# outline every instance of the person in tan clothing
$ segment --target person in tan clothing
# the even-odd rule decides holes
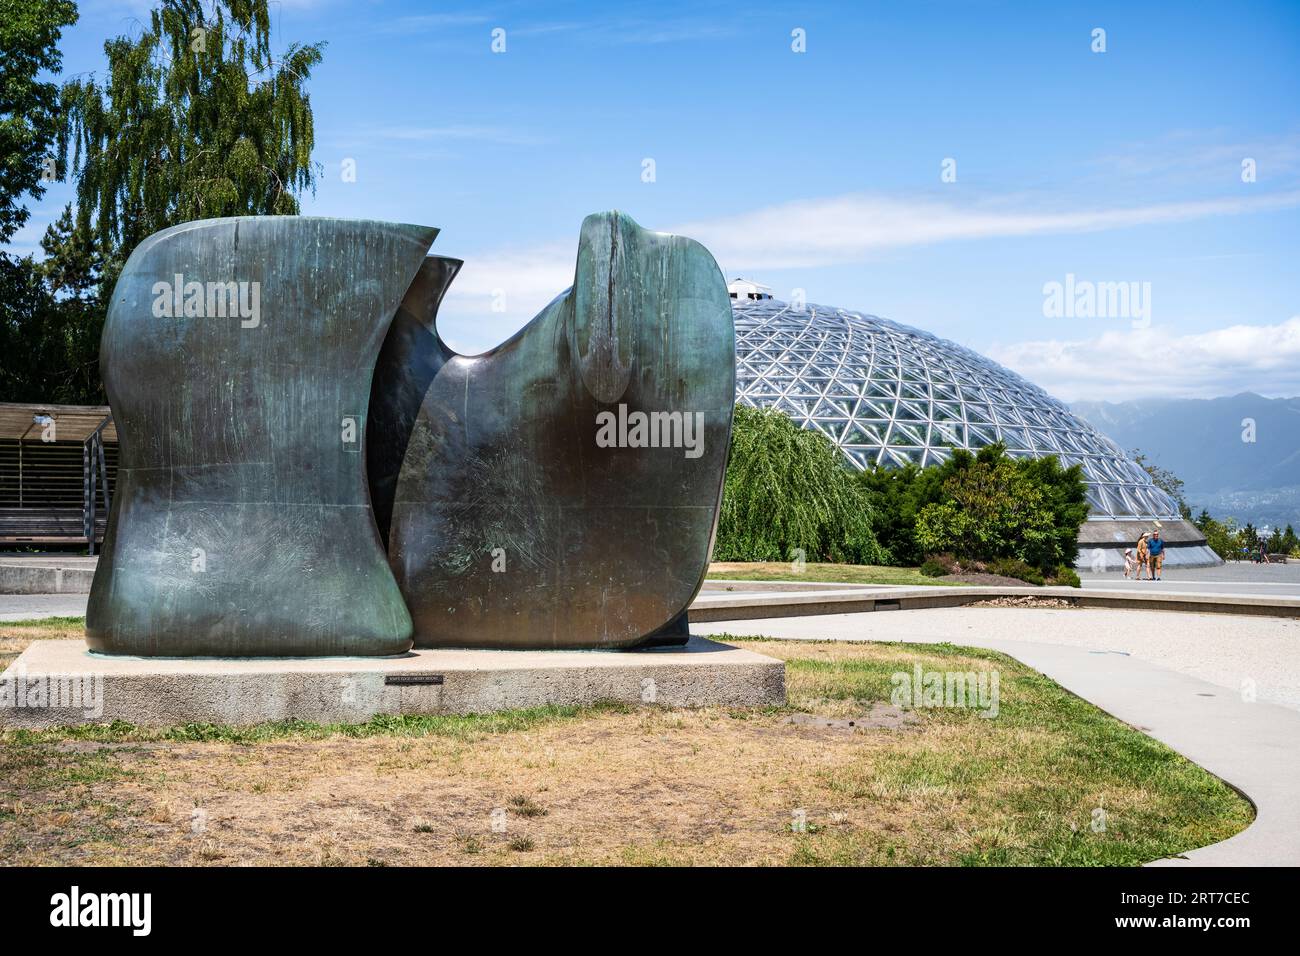
[[[1135,576],[1135,580],[1142,580],[1144,571],[1149,571],[1148,533],[1144,532],[1137,541],[1137,572]]]

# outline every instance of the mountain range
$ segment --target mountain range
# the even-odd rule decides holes
[[[1233,516],[1256,525],[1300,524],[1300,397],[1270,399],[1248,392],[1212,399],[1147,399],[1122,402],[1076,402],[1070,410],[1096,427],[1131,454],[1139,450],[1148,461],[1172,472],[1186,484],[1185,497],[1195,514],[1203,507],[1217,517]]]

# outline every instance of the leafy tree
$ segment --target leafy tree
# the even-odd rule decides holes
[[[0,305],[0,348],[7,359],[0,368],[0,401],[49,402],[72,404],[102,404],[106,401],[98,371],[98,349],[105,311],[99,295],[99,262],[85,236],[76,231],[70,209],[65,209],[60,219],[49,227],[41,243],[47,258],[37,263],[30,257],[8,261],[0,274],[0,286],[8,290]]]
[[[917,566],[924,560],[925,552],[917,542],[915,533],[917,513],[927,504],[940,500],[946,473],[939,466],[922,469],[913,462],[898,468],[877,467],[859,473],[859,481],[866,487],[875,506],[874,530],[889,563],[904,566]]]
[[[38,78],[61,69],[61,57],[57,47],[63,28],[77,21],[76,5],[66,0],[0,0],[0,243],[8,243],[29,218],[25,199],[42,197],[48,174],[46,160],[53,156],[59,121],[57,84]],[[0,396],[0,401],[49,399],[40,393],[40,378],[47,370],[58,367],[63,358],[47,328],[56,305],[32,256],[17,257],[0,250]]]
[[[59,28],[76,20],[75,7],[65,0],[0,0],[0,145],[6,169],[0,192],[0,239],[8,239],[27,216],[19,201],[24,193],[41,194],[42,157],[55,152],[58,172],[69,170],[77,185],[77,200],[44,235],[45,261],[5,258],[0,277],[0,401],[104,402],[98,371],[98,345],[113,286],[125,260],[138,243],[153,232],[191,219],[230,215],[297,214],[299,193],[315,186],[313,113],[304,87],[324,45],[290,45],[281,57],[272,56],[268,0],[162,0],[141,36],[112,38],[104,45],[109,67],[102,82],[93,75],[58,87],[34,81],[40,70],[57,70]]]
[[[930,554],[952,551],[957,557],[974,560],[1016,558],[1047,574],[1055,574],[1059,566],[1072,564],[1078,553],[1077,534],[1089,511],[1081,467],[1062,468],[1057,458],[1015,459],[1008,457],[1003,446],[996,444],[973,452],[957,449],[945,463],[923,469],[910,465],[897,469],[876,469],[862,473],[861,480],[871,490],[876,510],[876,535],[893,563],[916,566]]]
[[[790,561],[801,548],[807,560],[880,564],[884,557],[872,531],[871,500],[833,443],[819,433],[802,429],[779,411],[737,406],[714,555],[718,561]]]
[[[0,242],[7,243],[30,216],[23,197],[40,198],[44,193],[47,157],[51,157],[59,122],[59,97],[57,84],[37,79],[42,73],[57,73],[61,67],[61,56],[57,47],[63,28],[77,22],[76,5],[69,0],[0,0],[0,161],[4,169],[0,181]]]
[[[1062,469],[1055,459],[1017,460],[1006,457],[1004,447],[993,444],[975,454],[959,449],[939,470],[948,472],[942,483],[942,500],[927,504],[917,513],[915,534],[918,545],[927,553],[950,552],[963,559],[986,560],[1012,557],[1049,574],[1062,564],[1072,563],[1077,554],[1077,532],[1087,512],[1079,468]]]
[[[1238,527],[1235,518],[1230,517],[1221,522],[1211,517],[1202,525],[1198,525],[1205,537],[1208,546],[1223,559],[1235,559],[1239,557],[1242,545],[1241,536],[1241,531]]]
[[[1300,549],[1300,542],[1291,524],[1288,522],[1282,535],[1282,552],[1288,554],[1292,554]]]
[[[1243,544],[1243,529],[1239,529],[1235,518],[1229,517],[1223,521],[1213,518],[1207,509],[1203,508],[1193,522],[1205,537],[1207,546],[1225,560],[1238,558]]]
[[[1185,520],[1191,520],[1191,511],[1185,499],[1185,489],[1184,482],[1171,471],[1163,468],[1150,461],[1137,449],[1133,449],[1131,453],[1134,461],[1147,472],[1155,486],[1171,497],[1177,506],[1181,516]]]
[[[316,170],[310,159],[315,137],[312,112],[305,86],[325,44],[291,44],[280,58],[272,56],[268,0],[165,0],[151,15],[148,27],[136,39],[120,36],[105,43],[108,71],[103,84],[93,76],[68,83],[62,94],[67,117],[60,144],[61,160],[72,147],[72,169],[77,181],[77,228],[94,238],[106,263],[105,281],[110,284],[133,248],[150,234],[185,221],[219,216],[299,213],[298,192],[314,187]]]
[[[41,281],[39,272],[30,256],[19,258],[0,253],[0,379],[0,401],[37,401],[36,384],[43,371],[60,361],[62,356],[51,351],[48,339],[44,334],[44,320],[54,303]]]
[[[1052,516],[1051,528],[1044,547],[1022,547],[1018,556],[1030,564],[1050,573],[1059,565],[1072,566],[1078,555],[1078,536],[1080,528],[1087,518],[1089,510],[1082,466],[1063,467],[1055,454],[1040,458],[1017,459],[1016,465],[1026,477],[1042,491],[1045,503]]]
[[[62,357],[45,372],[42,400],[78,404],[102,404],[107,402],[99,375],[98,352],[110,292],[101,285],[102,261],[97,248],[86,232],[76,226],[71,208],[66,206],[59,219],[48,227],[41,243],[46,257],[37,267],[53,300],[43,323],[43,333]]]

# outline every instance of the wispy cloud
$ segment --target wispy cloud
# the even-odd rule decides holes
[[[538,23],[512,27],[509,31],[509,35],[517,37],[522,36],[526,37],[550,35],[561,33],[572,33],[582,30],[587,25],[577,22],[553,22],[549,23]]]
[[[974,203],[861,195],[789,202],[733,216],[704,219],[669,227],[667,231],[695,238],[706,245],[729,274],[752,271],[815,267],[860,262],[893,248],[933,243],[1090,232],[1291,208],[1300,205],[1300,191],[1226,198],[1098,209],[1067,206],[1049,208],[1023,199],[1007,198]],[[496,313],[503,328],[511,318],[519,326],[572,281],[575,252],[571,242],[558,241],[529,248],[493,250],[482,256],[468,255],[466,267],[450,291],[443,311],[454,323],[477,316],[492,316],[492,289],[507,291],[508,312]]]
[[[468,141],[489,142],[510,145],[535,145],[544,142],[543,138],[517,128],[494,126],[448,125],[444,126],[390,126],[370,129],[361,134],[366,141],[372,141],[376,138],[412,142],[431,142]]]
[[[573,241],[551,243],[525,249],[505,249],[483,255],[470,255],[451,287],[440,310],[439,331],[450,346],[464,353],[479,352],[509,337],[573,282],[576,259],[576,229]]]
[[[1114,330],[1091,339],[1032,341],[988,349],[989,356],[1021,374],[1062,400],[1125,400],[1147,397],[1200,397],[1250,391],[1272,396],[1300,396],[1300,314],[1275,325],[1235,325],[1202,333],[1178,335],[1166,327]]]
[[[596,24],[588,31],[595,37],[613,43],[654,45],[725,39],[737,35],[737,28],[734,23],[719,19],[636,19],[626,18],[606,23]]]
[[[686,223],[678,231],[704,242],[729,269],[806,268],[860,262],[881,251],[900,247],[953,241],[1058,234],[1075,234],[1300,207],[1299,190],[1236,197],[1103,208],[1083,205],[1050,206],[1015,197],[965,203],[927,198],[918,199],[857,195],[788,202],[731,217]]]
[[[388,34],[410,34],[468,26],[482,25],[489,22],[491,18],[481,13],[461,12],[450,12],[431,14],[403,16],[388,20],[379,20],[374,25],[374,32]]]
[[[377,23],[374,28],[377,33],[409,35],[451,31],[466,27],[482,27],[489,24],[506,30],[507,39],[569,34],[590,41],[609,44],[653,45],[724,39],[735,36],[739,30],[734,22],[719,18],[609,16],[580,21],[530,21],[505,13],[455,12],[401,17]]]
[[[1243,159],[1255,160],[1257,177],[1262,184],[1300,172],[1300,133],[1224,142],[1224,134],[1213,131],[1181,131],[1151,141],[1139,142],[1098,157],[1092,164],[1108,177],[1124,176],[1148,180],[1156,177],[1170,181],[1233,181],[1239,178]]]

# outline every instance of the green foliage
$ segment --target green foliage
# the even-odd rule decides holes
[[[1235,518],[1229,517],[1221,521],[1212,517],[1205,508],[1193,522],[1204,535],[1208,546],[1223,559],[1240,559],[1245,551],[1253,555],[1259,552],[1261,544],[1266,544],[1269,554],[1300,555],[1300,543],[1291,524],[1280,530],[1276,528],[1266,542],[1262,540],[1256,528],[1249,522],[1239,528]]]
[[[943,576],[949,573],[949,569],[943,564],[933,559],[926,559],[920,566],[919,570],[924,575],[928,577],[938,577]]]
[[[0,368],[0,401],[103,404],[106,400],[99,377],[98,350],[106,308],[99,286],[100,262],[86,235],[76,229],[70,208],[66,208],[59,220],[49,226],[41,243],[47,257],[42,261],[7,259],[0,267],[0,284],[6,291],[0,299],[0,346],[8,360]]]
[[[115,37],[104,44],[109,70],[103,85],[93,76],[66,84],[63,97],[67,120],[60,146],[62,159],[71,145],[78,190],[78,226],[89,230],[115,271],[139,242],[154,232],[185,221],[221,216],[295,214],[300,210],[295,193],[315,186],[315,171],[310,158],[314,140],[313,116],[305,86],[324,44],[291,44],[278,59],[271,52],[268,0],[164,0],[138,37]]]
[[[1057,568],[1053,575],[1054,580],[1051,582],[1057,585],[1081,588],[1081,580],[1073,567],[1063,564]]]
[[[8,238],[27,216],[17,201],[26,192],[40,196],[41,157],[57,153],[58,172],[70,171],[77,185],[77,200],[44,235],[44,262],[0,256],[0,348],[7,360],[0,366],[0,400],[98,404],[106,401],[99,378],[98,346],[112,290],[127,256],[148,234],[192,219],[238,215],[297,214],[300,191],[315,187],[313,112],[304,87],[324,45],[290,45],[281,57],[271,54],[269,0],[164,0],[139,35],[112,39],[104,44],[109,67],[102,81],[92,74],[64,85],[61,100],[56,85],[34,83],[37,70],[57,70],[59,27],[76,19],[75,6],[59,0],[0,0],[0,145],[6,168],[0,195],[0,240]]]
[[[1183,519],[1190,520],[1192,516],[1191,511],[1184,497],[1185,491],[1184,482],[1171,471],[1163,468],[1151,462],[1137,449],[1133,449],[1131,453],[1134,461],[1147,472],[1156,487],[1167,493],[1175,502]]]
[[[48,360],[39,352],[34,354],[28,339],[40,328],[32,319],[42,316],[49,305],[49,300],[31,257],[18,259],[0,253],[0,357],[0,401],[21,401],[26,391],[31,369]],[[37,347],[43,351],[47,346],[41,341]]]
[[[1055,456],[1038,459],[1012,459],[1001,445],[991,445],[974,453],[958,449],[946,463],[925,469],[909,466],[901,469],[864,472],[861,481],[874,493],[878,517],[877,536],[893,562],[911,564],[941,552],[951,552],[958,561],[986,561],[1013,557],[1032,567],[1039,578],[1073,562],[1077,555],[1077,533],[1088,511],[1081,467],[1062,468]]]
[[[1051,514],[1051,529],[1043,546],[1025,550],[1020,554],[1027,562],[1048,572],[1059,565],[1072,566],[1078,555],[1078,533],[1089,512],[1082,466],[1063,467],[1055,454],[1042,458],[1017,460],[1017,467],[1042,492],[1044,505]]]
[[[1012,557],[1002,557],[989,562],[986,568],[987,573],[1021,580],[1034,585],[1040,586],[1045,583],[1045,578],[1042,572],[1018,558]]]
[[[40,74],[59,72],[62,59],[57,47],[63,28],[77,22],[76,5],[68,0],[0,0],[0,162],[4,171],[0,178],[0,242],[7,243],[30,215],[23,201],[28,194],[37,199],[44,193],[43,178],[58,128],[58,89],[55,83],[37,80]]]
[[[57,84],[37,79],[42,74],[59,72],[62,59],[57,47],[63,28],[77,21],[76,6],[66,0],[0,0],[0,165],[0,242],[7,243],[29,218],[25,197],[39,198],[45,193],[46,160],[54,157],[59,124],[59,96]],[[61,369],[66,356],[62,344],[65,314],[32,257],[16,257],[0,251],[0,397],[0,401],[47,400],[77,400],[75,387],[65,393],[37,394],[50,370]]]
[[[822,434],[802,429],[779,411],[737,406],[714,556],[717,561],[791,561],[801,548],[806,560],[868,564],[885,562],[872,530],[872,508],[867,490],[858,482],[836,447]]]
[[[920,564],[926,556],[915,539],[916,514],[927,504],[940,500],[945,475],[938,466],[922,469],[911,463],[900,468],[874,468],[859,473],[858,479],[868,490],[876,512],[874,530],[889,562],[896,565],[913,566]]]
[[[1221,521],[1211,518],[1202,529],[1209,547],[1223,559],[1238,558],[1245,543],[1243,539],[1244,529],[1239,528],[1234,517],[1230,516]]]

